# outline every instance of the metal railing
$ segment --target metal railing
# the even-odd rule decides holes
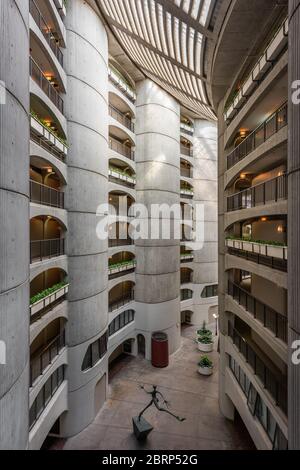
[[[109,146],[111,150],[115,151],[120,154],[134,161],[135,157],[135,152],[131,148],[115,139],[111,137],[109,137]]]
[[[61,113],[64,113],[64,104],[63,100],[53,85],[51,84],[35,61],[30,56],[30,76],[35,82],[43,91],[53,103],[57,107]]]
[[[30,201],[34,203],[45,205],[49,206],[64,209],[64,194],[63,192],[50,187],[39,183],[32,180],[30,180]]]
[[[282,259],[264,255],[260,253],[253,252],[240,249],[229,247],[227,252],[231,255],[236,256],[258,264],[266,266],[283,272],[287,272],[288,268],[288,264],[287,259]]]
[[[132,103],[135,103],[136,99],[136,94],[132,88],[127,83],[118,73],[114,71],[110,68],[109,71],[109,77],[110,81],[122,91]]]
[[[277,406],[287,415],[287,390],[286,377],[281,374],[281,380],[278,380],[272,372],[268,368],[256,353],[245,338],[239,333],[229,321],[228,324],[228,336],[232,339],[233,343],[246,360],[253,370],[255,375],[259,377],[264,387],[272,396]]]
[[[248,209],[274,202],[276,203],[280,200],[286,200],[288,195],[288,179],[286,174],[282,175],[246,189],[227,198],[227,211],[230,212],[246,209]]]
[[[288,105],[289,104],[285,103],[273,114],[248,136],[227,156],[227,169],[231,168],[237,163],[242,160],[248,155],[288,124]]]
[[[134,291],[132,291],[120,299],[117,299],[119,300],[111,302],[109,299],[109,312],[115,311],[116,310],[133,301],[134,299]]]
[[[132,132],[134,133],[135,131],[135,126],[131,119],[129,118],[112,105],[109,105],[109,112],[110,116],[119,122],[127,128]]]
[[[277,312],[273,309],[257,299],[247,291],[231,281],[228,281],[228,294],[240,305],[266,328],[270,330],[278,338],[287,344],[288,338],[288,324],[287,317]]]
[[[130,238],[126,239],[109,239],[108,242],[110,248],[115,247],[126,246],[133,245],[134,244],[134,240]]]
[[[32,241],[30,243],[30,263],[41,261],[45,259],[49,259],[55,257],[61,256],[65,254],[65,238],[55,239]]]
[[[193,282],[193,278],[192,273],[188,274],[182,274],[180,278],[181,284],[186,284],[191,283]]]
[[[50,342],[50,343],[45,346],[41,352],[30,360],[30,387],[32,387],[37,378],[42,375],[47,368],[52,362],[60,353],[62,349],[66,346],[65,337],[65,331],[64,331]]]
[[[181,132],[185,133],[191,136],[195,135],[194,134],[194,128],[191,126],[187,124],[183,123],[182,124],[181,122],[180,127]]]
[[[182,289],[180,293],[181,302],[184,301],[193,299],[193,291],[188,289]]]
[[[49,303],[49,297],[42,299],[43,305],[41,309],[36,313],[31,313],[31,311],[32,305],[30,308],[30,323],[31,325],[35,323],[37,321],[41,319],[48,313],[53,310],[59,305],[63,303],[66,299],[66,297],[68,290],[68,285],[64,287],[64,292],[62,296],[60,294],[58,298],[55,297],[61,292],[61,288],[60,290],[51,294],[51,298],[54,300]]]
[[[180,176],[183,177],[189,178],[193,178],[193,174],[192,169],[182,168],[180,170]]]
[[[39,28],[52,50],[59,62],[62,67],[63,65],[63,54],[57,43],[56,39],[48,26],[39,9],[34,0],[30,0],[30,13]]]
[[[187,147],[181,144],[181,154],[186,156],[193,157],[193,149],[189,147]]]
[[[61,152],[54,147],[54,145],[52,145],[45,140],[45,138],[40,137],[35,134],[31,129],[30,131],[30,139],[38,145],[50,153],[55,157],[62,161],[64,164],[66,159],[66,155]]]

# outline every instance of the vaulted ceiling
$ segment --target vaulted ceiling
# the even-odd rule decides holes
[[[213,29],[212,22],[216,4],[222,2],[214,0],[98,0],[101,11],[115,37],[137,67],[148,77],[158,84],[177,99],[184,107],[189,109],[199,116],[211,120],[216,118],[208,97],[207,87],[209,86],[205,70],[205,59],[206,47],[213,35]]]

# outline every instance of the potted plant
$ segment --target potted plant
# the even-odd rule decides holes
[[[201,329],[197,331],[198,336],[204,336],[202,335],[206,336],[207,335],[212,336],[212,334],[211,330],[207,329],[206,324],[206,322],[204,321]]]
[[[198,338],[198,349],[202,352],[212,352],[214,343],[213,341],[212,334],[206,334],[204,335],[200,335]]]
[[[206,356],[202,356],[199,363],[198,364],[199,368],[198,370],[199,374],[206,376],[209,376],[213,374],[213,362]]]

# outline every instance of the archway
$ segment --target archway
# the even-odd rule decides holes
[[[146,343],[144,335],[140,334],[139,333],[137,337],[138,355],[145,358],[146,347]]]

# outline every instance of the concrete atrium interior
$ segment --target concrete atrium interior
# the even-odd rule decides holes
[[[277,450],[300,449],[300,172],[300,53],[300,0],[0,0],[0,450],[138,450]],[[182,423],[152,407],[144,415],[154,428],[144,445],[135,439],[131,422],[149,402],[146,392],[156,384],[175,415],[186,419]]]

